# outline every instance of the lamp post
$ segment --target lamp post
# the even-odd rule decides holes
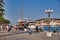
[[[53,11],[52,9],[48,9],[44,11],[48,14],[48,18],[50,18],[50,14],[54,12]]]
[[[48,9],[46,10],[45,11],[47,15],[48,13],[48,19],[49,17],[48,22],[49,20],[48,25],[49,29],[48,32],[50,32],[50,24],[49,26],[50,20],[50,14],[54,12],[53,11],[52,9]]]

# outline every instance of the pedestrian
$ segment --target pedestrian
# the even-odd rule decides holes
[[[32,34],[31,27],[31,25],[28,26],[28,31],[30,35]]]
[[[40,32],[38,30],[38,26],[37,25],[35,29],[37,31],[35,32]]]
[[[10,25],[7,27],[9,27],[8,30],[9,33],[10,29]]]
[[[3,28],[1,24],[0,29],[1,31]]]
[[[30,36],[32,33],[31,29],[29,27],[28,29]]]
[[[53,33],[56,33],[56,30],[54,30]]]
[[[13,26],[9,25],[8,33],[9,32],[10,32]]]

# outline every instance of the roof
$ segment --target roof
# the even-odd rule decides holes
[[[46,19],[49,20],[47,19],[56,20],[60,20],[60,18],[42,18],[35,21],[45,20]]]

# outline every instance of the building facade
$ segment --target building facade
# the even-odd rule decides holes
[[[55,26],[55,25],[60,26],[60,19],[58,18],[44,18],[36,20],[36,24],[39,24],[41,26],[42,25],[43,26],[48,25],[46,26],[50,25]]]

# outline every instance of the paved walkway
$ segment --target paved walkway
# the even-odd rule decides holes
[[[42,33],[39,33],[35,34],[37,33],[32,33],[30,36],[29,33],[19,34],[8,36],[6,36],[0,37],[0,40],[6,40],[4,39],[9,40],[60,40],[60,35],[54,35],[51,37],[47,37],[45,32],[40,32]],[[7,31],[6,33],[8,33]]]

